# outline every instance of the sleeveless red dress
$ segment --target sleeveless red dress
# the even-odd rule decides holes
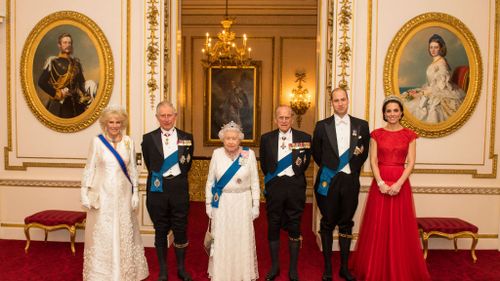
[[[354,273],[358,280],[371,281],[420,281],[431,280],[424,260],[418,231],[411,187],[408,179],[404,183],[398,195],[392,196],[380,192],[377,183],[373,180],[369,191],[359,235],[352,261]],[[405,128],[398,131],[389,131],[382,128],[372,131],[371,136],[377,143],[378,164],[381,177],[389,186],[399,179],[403,172],[410,142],[418,137],[412,130]]]

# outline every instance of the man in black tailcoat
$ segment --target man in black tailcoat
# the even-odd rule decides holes
[[[346,280],[355,280],[348,269],[348,260],[352,235],[353,219],[358,203],[360,184],[359,178],[362,166],[368,156],[369,144],[370,137],[368,123],[364,120],[353,117],[347,114],[349,102],[347,91],[341,88],[335,88],[331,94],[331,101],[334,111],[334,115],[318,122],[315,127],[312,147],[314,160],[320,168],[316,177],[315,190],[316,201],[322,216],[320,226],[320,231],[325,268],[322,280],[327,281],[332,281],[332,273],[331,256],[333,239],[332,235],[334,228],[338,226],[341,265],[339,275]]]
[[[297,263],[301,240],[300,223],[306,200],[306,180],[305,173],[310,162],[311,135],[291,128],[293,121],[292,109],[288,106],[281,106],[277,107],[275,114],[275,119],[278,129],[262,135],[260,145],[260,164],[265,177],[265,191],[268,225],[268,238],[272,264],[271,269],[266,275],[265,280],[274,280],[279,274],[279,262],[280,228],[284,229],[288,232],[290,260],[289,275],[290,280],[298,281]]]
[[[166,263],[168,231],[172,230],[174,235],[174,246],[177,262],[178,277],[184,281],[192,281],[191,277],[185,270],[184,264],[186,249],[188,242],[186,232],[189,204],[188,175],[192,162],[194,147],[192,134],[180,130],[175,127],[177,113],[173,105],[166,100],[158,104],[156,110],[156,117],[161,127],[144,135],[141,146],[145,164],[148,170],[146,206],[155,228],[155,246],[160,268],[159,281],[168,280]],[[164,162],[170,162],[166,159],[171,158],[170,165],[164,165]]]

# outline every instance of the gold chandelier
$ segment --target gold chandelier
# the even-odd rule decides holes
[[[221,23],[223,30],[217,34],[218,40],[214,43],[208,32],[206,35],[206,40],[202,52],[204,56],[202,63],[204,67],[217,66],[243,66],[250,65],[251,61],[251,48],[247,46],[247,38],[246,34],[243,34],[242,47],[238,46],[235,41],[236,35],[231,29],[232,24],[235,23],[235,18],[229,18],[228,13],[228,0],[226,0],[225,16]]]

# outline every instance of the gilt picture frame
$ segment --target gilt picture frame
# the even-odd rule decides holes
[[[94,21],[82,13],[71,11],[60,11],[48,15],[38,22],[27,37],[23,48],[20,71],[21,81],[24,96],[29,107],[37,119],[44,125],[58,132],[69,133],[83,130],[95,122],[109,101],[114,80],[113,59],[110,46],[103,32]],[[70,49],[61,46],[70,42]]]
[[[435,138],[446,136],[454,132],[464,125],[472,114],[480,96],[482,76],[482,62],[479,48],[474,36],[467,26],[457,18],[443,13],[427,13],[414,17],[401,27],[393,39],[388,49],[384,66],[384,89],[385,95],[394,94],[402,99],[406,112],[402,121],[403,125],[414,130],[422,137]],[[431,46],[440,46],[437,54],[431,54]]]
[[[260,124],[260,106],[261,98],[260,87],[261,63],[255,60],[250,66],[212,66],[205,69],[206,84],[204,113],[205,117],[204,132],[204,145],[209,146],[217,146],[221,144],[218,133],[222,126],[232,121],[240,125],[244,134],[244,137],[241,143],[246,146],[258,146],[259,142]]]

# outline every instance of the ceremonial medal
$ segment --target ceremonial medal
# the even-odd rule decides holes
[[[284,136],[280,138],[283,140],[283,141],[280,147],[282,148],[280,149],[285,149],[286,147],[285,143],[286,137]]]
[[[165,144],[168,145],[169,143],[169,136],[172,134],[168,133],[166,133],[164,134],[165,138]]]
[[[218,201],[219,199],[219,197],[217,193],[214,195],[214,201]]]
[[[302,159],[299,157],[298,157],[295,162],[295,164],[299,167],[300,167],[302,163]]]
[[[322,184],[323,187],[327,187],[328,185],[327,181],[323,181]]]
[[[180,163],[183,164],[186,162],[186,158],[183,154],[180,159]]]
[[[187,163],[189,163],[191,159],[191,157],[189,153],[186,158]]]
[[[154,181],[154,185],[157,189],[159,187],[161,183],[160,182],[158,178],[156,178],[156,180]]]
[[[237,180],[238,185],[239,184],[243,183],[242,182],[242,181],[239,177]]]

